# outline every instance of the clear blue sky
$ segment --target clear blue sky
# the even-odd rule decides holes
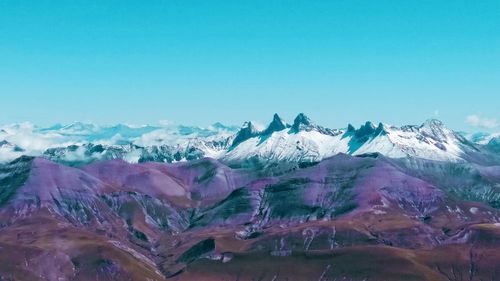
[[[248,119],[267,123],[276,111],[291,120],[297,112],[304,112],[320,124],[331,127],[341,127],[350,122],[358,124],[366,120],[380,121],[393,124],[419,123],[435,115],[454,129],[473,130],[465,121],[467,115],[476,114],[480,118],[489,118],[492,130],[499,129],[496,119],[500,119],[500,0],[466,1],[457,0],[357,1],[271,1],[111,1],[1,0],[0,8],[0,123],[30,121],[41,125],[79,120],[101,123],[125,122],[139,124],[165,119],[191,124],[204,125],[217,121],[239,124]]]

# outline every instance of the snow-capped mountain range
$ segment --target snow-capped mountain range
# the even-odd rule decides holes
[[[421,125],[410,125],[398,127],[380,123],[376,125],[368,121],[357,129],[351,124],[342,129],[330,129],[316,124],[301,112],[290,125],[276,114],[264,130],[258,130],[252,122],[245,122],[241,128],[216,123],[207,128],[179,125],[151,126],[134,126],[122,124],[106,126],[78,122],[68,125],[56,125],[46,128],[37,127],[27,123],[8,125],[0,128],[0,162],[7,162],[23,155],[42,156],[60,162],[73,164],[86,163],[98,160],[121,158],[130,162],[174,162],[208,157],[218,159],[227,164],[238,166],[258,163],[263,165],[280,162],[317,162],[323,159],[341,153],[355,155],[379,153],[391,158],[413,157],[441,161],[497,161],[499,149],[499,136],[492,134],[461,134],[448,129],[439,120],[429,120]]]

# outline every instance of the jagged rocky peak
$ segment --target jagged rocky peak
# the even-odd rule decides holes
[[[246,140],[256,136],[260,133],[252,123],[251,121],[248,121],[244,123],[242,127],[238,132],[235,137],[232,144],[233,147]]]
[[[438,141],[445,141],[447,138],[447,132],[449,131],[440,120],[434,119],[429,119],[420,126],[420,130],[424,135],[432,138]]]
[[[240,132],[247,131],[247,132],[256,133],[258,132],[257,128],[255,127],[251,121],[247,121],[246,123],[245,121],[241,129],[240,128]]]
[[[287,128],[287,124],[283,120],[277,113],[275,113],[272,121],[269,125],[263,132],[262,134],[264,135],[271,134],[274,132],[280,131],[285,129]]]
[[[355,127],[351,124],[349,123],[347,127],[347,133],[354,133],[356,131]]]
[[[382,123],[380,121],[375,131],[375,134],[378,135],[383,135],[388,133],[385,128],[385,125]]]
[[[297,132],[305,129],[309,129],[310,126],[314,124],[313,123],[304,113],[299,113],[295,119],[294,118],[294,122],[291,128],[293,132],[294,131]]]
[[[356,137],[361,137],[369,135],[371,135],[375,132],[376,128],[373,124],[372,122],[368,121],[358,129],[355,134]]]
[[[312,131],[316,131],[322,134],[334,136],[342,133],[340,131],[335,129],[331,129],[317,125],[310,120],[304,113],[301,113],[297,115],[297,116],[294,120],[294,122],[289,132],[292,133],[297,133],[301,131],[304,131],[308,132]]]
[[[372,122],[368,121],[358,129],[356,130],[350,123],[347,129],[347,134],[354,134],[355,139],[359,142],[364,142],[368,140],[369,138],[374,137],[381,135],[387,135],[388,131],[386,130],[386,126],[382,123],[380,122],[376,127]]]

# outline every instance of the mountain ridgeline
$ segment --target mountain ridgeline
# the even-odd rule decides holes
[[[0,161],[8,162],[22,155],[41,156],[57,162],[75,166],[90,163],[97,160],[123,159],[131,163],[155,161],[171,163],[181,161],[188,161],[207,157],[216,159],[232,167],[267,167],[285,164],[309,165],[340,153],[355,155],[379,153],[391,158],[400,158],[413,157],[431,160],[453,162],[470,162],[491,165],[499,162],[498,138],[492,136],[488,142],[477,142],[447,128],[439,120],[429,120],[421,125],[410,125],[399,127],[368,122],[357,128],[350,124],[344,129],[331,129],[318,125],[301,112],[290,125],[276,114],[265,129],[260,130],[250,121],[244,123],[241,128],[216,123],[208,128],[191,127],[182,125],[161,127],[149,126],[136,127],[124,125],[101,127],[93,124],[77,123],[65,126],[58,125],[47,128],[32,127],[28,130],[19,124],[5,127],[0,134]]]

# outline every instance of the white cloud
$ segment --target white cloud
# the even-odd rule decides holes
[[[474,114],[472,115],[467,116],[466,121],[468,124],[476,127],[491,128],[499,127],[500,126],[500,122],[496,119],[495,118],[491,118],[483,117],[479,115]]]

